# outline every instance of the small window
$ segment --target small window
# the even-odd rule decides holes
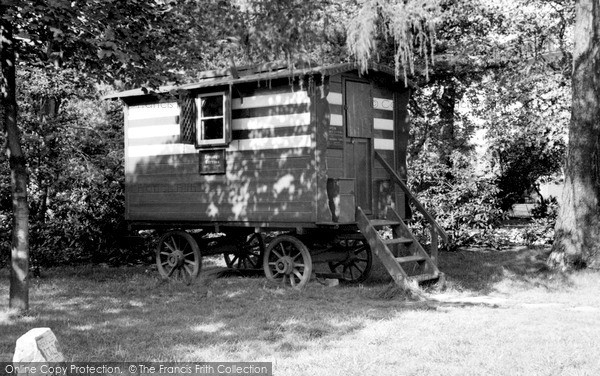
[[[230,132],[229,97],[227,92],[219,92],[221,93],[199,94],[196,98],[197,117],[196,140],[197,146],[205,146],[226,145],[230,140]]]
[[[180,115],[179,119],[180,127],[181,142],[187,144],[195,144],[196,138],[196,129],[197,113],[196,108],[195,97],[188,95],[183,95],[179,102],[180,104]]]

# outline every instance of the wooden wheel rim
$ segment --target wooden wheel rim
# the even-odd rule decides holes
[[[310,279],[312,271],[312,260],[309,252],[306,246],[299,240],[293,236],[283,235],[274,239],[266,249],[263,261],[263,269],[268,280],[284,285],[289,285],[296,289],[302,289]]]
[[[225,261],[228,268],[235,268],[239,270],[256,270],[261,269],[263,257],[265,252],[265,248],[264,241],[260,233],[254,233],[248,237],[244,243],[240,245],[239,250],[234,253],[225,253],[224,256]]]
[[[345,282],[352,283],[361,283],[369,276],[372,265],[372,253],[366,240],[360,239],[341,239],[339,242],[339,246],[346,252],[347,256],[346,260],[335,262],[329,262],[329,267],[331,272],[341,274]]]
[[[156,253],[156,261],[159,273],[164,278],[170,278],[175,280],[190,281],[198,276],[201,268],[201,254],[197,243],[192,236],[184,231],[177,230],[165,233],[159,240]]]

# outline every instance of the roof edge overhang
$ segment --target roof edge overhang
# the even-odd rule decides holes
[[[240,69],[241,74],[237,77],[231,74],[231,69],[221,70],[207,71],[200,73],[200,81],[193,83],[177,85],[171,85],[161,86],[155,89],[145,88],[140,88],[103,95],[102,99],[112,99],[171,93],[179,91],[186,91],[203,88],[231,85],[293,77],[319,74],[328,76],[354,70],[360,70],[359,66],[355,63],[344,63],[322,66],[298,68],[290,68],[288,64],[282,64],[271,63],[251,68]],[[379,72],[394,77],[395,81],[403,84],[403,80],[398,79],[393,69],[385,65],[370,63],[368,67],[368,71]],[[409,81],[407,86],[414,86]]]

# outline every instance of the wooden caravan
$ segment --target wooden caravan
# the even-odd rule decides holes
[[[164,88],[154,91],[131,90],[108,96],[124,101],[125,136],[126,218],[135,227],[169,230],[162,236],[157,252],[158,268],[165,277],[194,278],[201,269],[201,254],[224,253],[228,266],[240,268],[263,268],[268,278],[298,287],[305,284],[313,273],[312,263],[324,262],[329,268],[329,274],[351,282],[364,281],[370,269],[372,251],[382,260],[396,281],[437,279],[439,274],[436,264],[437,238],[446,235],[406,188],[406,152],[409,128],[407,110],[409,90],[403,82],[398,82],[389,68],[373,65],[367,73],[360,74],[352,64],[293,69],[285,64],[269,64],[253,68],[205,72],[196,83]],[[407,213],[406,205],[411,199],[431,223],[432,255],[428,255],[403,223]],[[388,226],[394,238],[383,240],[378,230]]]

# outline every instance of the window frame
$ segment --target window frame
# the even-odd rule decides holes
[[[230,90],[222,90],[218,91],[205,93],[198,93],[195,98],[196,112],[196,126],[195,143],[197,148],[201,148],[219,146],[227,146],[231,140],[231,105]],[[213,97],[221,95],[223,100],[223,116],[210,116],[202,117],[202,109],[201,102],[203,97]],[[218,119],[223,118],[223,137],[216,139],[203,139],[204,134],[204,129],[202,125],[202,120],[213,119]]]

